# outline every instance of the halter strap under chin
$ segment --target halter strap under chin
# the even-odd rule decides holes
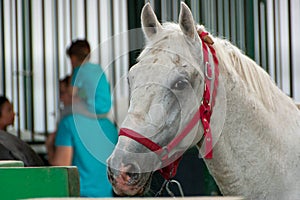
[[[204,131],[205,159],[211,159],[213,155],[212,135],[210,125],[210,120],[212,113],[212,109],[214,105],[217,92],[219,71],[218,64],[218,60],[216,56],[216,52],[212,46],[206,44],[205,39],[209,33],[202,31],[199,35],[202,41],[202,43],[204,62],[205,86],[202,101],[200,106],[189,123],[185,127],[169,144],[163,147],[142,135],[133,130],[126,128],[121,128],[118,136],[125,136],[130,138],[143,145],[153,152],[157,154],[160,159],[162,163],[162,166],[166,166],[159,171],[165,179],[169,179],[175,176],[178,165],[183,152],[177,152],[170,156],[169,154],[187,135],[195,126],[200,119],[203,126]],[[210,52],[213,58],[214,69],[212,72],[212,69],[209,58],[209,54]],[[213,92],[214,93],[210,94],[212,82],[213,84]]]

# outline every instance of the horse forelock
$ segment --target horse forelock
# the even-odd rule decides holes
[[[197,48],[196,50],[195,48],[195,52],[190,51],[186,51],[187,48],[193,49],[191,44],[188,43],[186,39],[184,39],[184,35],[178,24],[170,22],[166,22],[162,24],[163,30],[158,34],[150,40],[146,40],[146,44],[143,51],[141,53],[137,59],[138,62],[145,58],[145,57],[154,56],[152,57],[158,56],[162,56],[158,53],[162,51],[168,52],[171,55],[178,57],[177,55],[184,57],[188,60],[186,53],[190,52],[194,58],[196,58],[198,62],[202,59],[202,57],[198,58],[199,56],[199,52],[196,52]],[[157,54],[150,54],[148,53],[152,50],[156,50]]]

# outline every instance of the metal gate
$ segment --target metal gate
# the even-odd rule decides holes
[[[122,99],[128,97],[128,90],[125,83],[123,87],[115,89],[115,83],[120,82],[119,78],[127,74],[128,68],[128,54],[123,52],[128,52],[128,40],[120,40],[120,38],[113,36],[118,34],[127,30],[127,2],[124,0],[117,1],[103,0],[55,0],[51,1],[37,0],[0,0],[0,56],[1,60],[0,75],[0,95],[3,94],[9,98],[14,104],[14,109],[17,114],[14,127],[19,136],[26,130],[32,133],[31,140],[35,139],[34,135],[39,133],[44,134],[55,131],[58,114],[58,81],[66,75],[71,73],[71,65],[65,54],[66,47],[70,44],[72,39],[81,38],[86,38],[90,42],[93,53],[91,60],[101,64],[111,83],[112,91],[114,91],[114,99]],[[116,111],[114,117],[118,118]]]

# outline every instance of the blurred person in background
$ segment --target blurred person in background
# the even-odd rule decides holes
[[[11,125],[13,125],[14,121],[15,115],[13,108],[13,106],[8,99],[4,96],[0,96],[0,130],[2,130],[6,131],[8,126]]]
[[[36,153],[27,143],[15,136],[11,134],[6,131],[8,126],[13,125],[14,123],[15,112],[14,111],[13,106],[9,100],[4,96],[0,96],[0,160],[18,160],[23,162],[25,167],[30,166],[42,166],[45,164],[44,163],[41,159]]]
[[[51,165],[64,166],[72,165],[77,166],[80,177],[80,195],[83,197],[113,197],[113,192],[112,187],[107,177],[106,170],[106,161],[112,152],[117,142],[118,136],[117,130],[114,124],[106,117],[111,108],[111,101],[110,86],[100,65],[91,63],[85,58],[89,57],[90,50],[89,43],[85,40],[75,40],[67,50],[69,56],[73,67],[72,79],[68,89],[64,90],[69,94],[60,91],[60,95],[66,95],[65,98],[72,96],[72,105],[71,114],[63,115],[60,121],[56,132],[56,136],[52,138],[52,141],[48,141],[47,146],[49,162]]]

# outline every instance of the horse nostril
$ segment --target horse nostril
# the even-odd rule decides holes
[[[132,185],[139,181],[140,175],[140,169],[137,165],[130,163],[132,164],[127,164],[124,168],[129,179],[127,180],[127,184],[130,185]]]
[[[129,172],[125,174],[130,178],[127,180],[127,184],[129,185],[132,185],[138,182],[140,175],[139,173],[132,173]]]
[[[122,183],[128,185],[135,185],[139,180],[141,175],[140,171],[140,167],[136,164],[132,163],[126,164],[122,164],[122,167],[118,169],[116,169],[110,166],[108,161],[107,174],[108,178],[110,182],[114,184],[116,182]]]

